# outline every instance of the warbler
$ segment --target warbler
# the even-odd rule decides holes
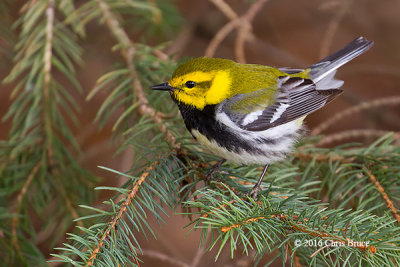
[[[178,106],[186,126],[194,138],[203,146],[222,159],[216,166],[217,167],[226,160],[239,164],[265,164],[264,170],[250,194],[256,198],[262,181],[270,163],[284,159],[288,154],[294,150],[295,143],[304,132],[303,120],[305,116],[323,107],[342,93],[343,81],[334,78],[336,71],[339,67],[363,53],[372,46],[374,42],[366,40],[363,36],[348,43],[345,47],[305,69],[276,68],[268,66],[251,64],[241,64],[227,59],[202,57],[189,60],[177,68],[168,82],[152,86],[153,90],[168,90],[172,98]]]

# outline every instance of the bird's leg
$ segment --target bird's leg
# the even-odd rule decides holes
[[[209,170],[205,176],[205,183],[208,184],[209,184],[209,183],[212,179],[214,175],[219,169],[222,164],[226,161],[226,159],[222,159],[220,160],[212,166],[210,170]]]
[[[257,199],[257,195],[258,193],[261,189],[261,183],[268,169],[269,165],[268,162],[265,166],[263,171],[258,181],[251,191],[250,194],[251,197],[255,200]]]

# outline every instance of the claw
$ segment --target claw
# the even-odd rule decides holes
[[[253,198],[254,201],[258,200],[257,199],[258,193],[261,189],[261,187],[257,185],[253,187],[249,195]]]
[[[262,173],[259,179],[256,184],[251,191],[249,195],[250,195],[256,202],[258,193],[261,189],[261,183],[268,169],[269,165],[270,164],[266,164]]]
[[[213,178],[215,173],[219,171],[220,166],[226,161],[225,159],[221,159],[221,160],[214,164],[208,172],[206,173],[205,178],[205,183],[207,184],[211,183],[210,182]]]

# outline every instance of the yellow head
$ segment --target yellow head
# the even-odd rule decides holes
[[[265,66],[246,64],[239,64],[227,59],[202,57],[190,60],[183,64],[177,68],[168,82],[158,85],[152,87],[152,89],[159,90],[167,90],[171,92],[171,96],[178,102],[203,110],[206,105],[211,105],[218,104],[226,99],[238,94],[251,92],[263,88],[275,86],[277,77],[284,74],[277,69]],[[273,97],[273,90],[268,97]]]
[[[171,87],[175,88],[172,92],[172,97],[179,102],[196,107],[198,109],[202,110],[207,105],[217,104],[221,102],[225,99],[230,96],[230,90],[232,82],[232,76],[231,72],[235,65],[235,62],[229,60],[216,58],[204,58],[196,58],[188,61],[177,68],[168,83]]]

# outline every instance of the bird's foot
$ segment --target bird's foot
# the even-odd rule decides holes
[[[207,186],[214,177],[215,173],[217,173],[218,172],[221,165],[226,161],[225,159],[221,159],[221,160],[214,164],[208,172],[206,173],[205,178],[205,184],[206,182]]]
[[[249,196],[253,198],[254,202],[255,201],[257,200],[258,193],[261,189],[261,186],[258,184],[256,184],[252,189],[249,194]]]
[[[250,195],[256,202],[258,193],[261,189],[261,184],[264,177],[268,169],[269,165],[270,164],[266,164],[262,173],[260,177],[255,185],[250,192],[249,196]]]

